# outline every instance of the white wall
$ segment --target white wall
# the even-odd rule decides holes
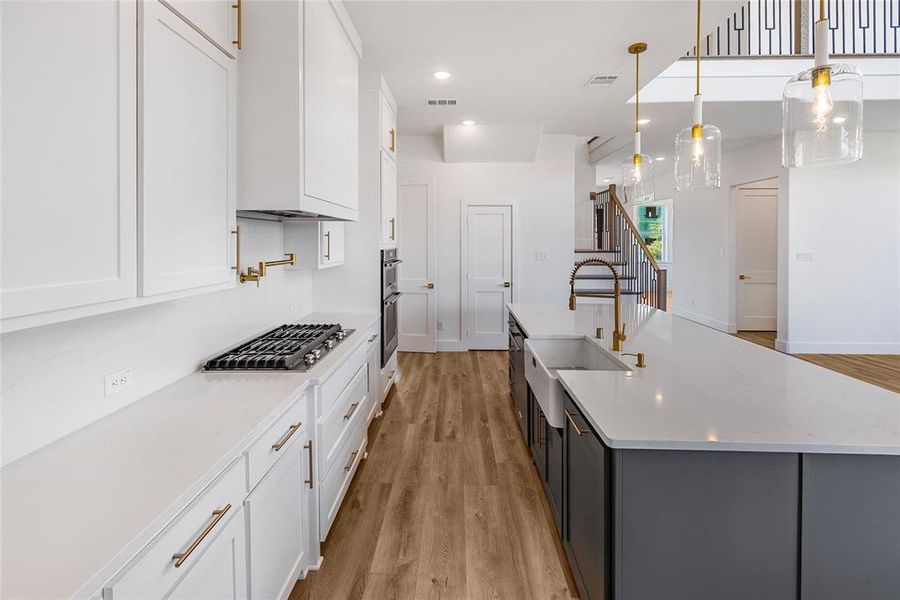
[[[900,354],[900,133],[865,132],[863,159],[857,163],[828,169],[794,169],[790,170],[789,231],[790,294],[788,300],[790,326],[786,341],[787,351],[795,353],[873,353]],[[813,261],[796,262],[796,253],[812,253]]]
[[[678,293],[674,294],[674,313],[730,333],[736,330],[734,304],[736,274],[734,263],[732,187],[777,176],[779,183],[778,218],[778,348],[793,353],[900,353],[900,161],[900,133],[867,132],[863,160],[857,163],[825,169],[784,169],[781,165],[780,136],[730,152],[726,145],[723,155],[723,186],[718,190],[675,194],[675,255],[678,266]],[[673,193],[672,173],[657,174],[657,197]],[[797,252],[814,254],[811,262],[796,261]]]
[[[684,193],[674,191],[674,177],[672,171],[657,173],[656,196],[660,198],[674,197],[673,257],[678,266],[678,292],[673,294],[673,313],[724,331],[735,332],[733,263],[734,254],[731,218],[731,188],[738,185],[779,176],[779,226],[781,226],[781,207],[786,205],[786,170],[781,165],[780,138],[773,138],[766,141],[732,151],[726,145],[723,152],[723,181],[720,189]],[[787,289],[781,279],[784,272],[779,264],[779,294]],[[784,314],[779,305],[779,338]]]
[[[568,135],[544,135],[535,163],[443,163],[441,139],[435,136],[400,136],[399,147],[402,151],[399,162],[400,176],[433,178],[436,182],[437,226],[437,275],[436,279],[437,319],[444,322],[445,328],[438,332],[438,350],[461,350],[460,233],[460,203],[462,199],[507,200],[517,204],[519,223],[514,223],[514,236],[518,236],[518,254],[514,255],[513,299],[517,302],[553,302],[563,304],[567,301],[567,283],[574,259],[574,210],[576,145],[585,142]],[[535,261],[535,251],[549,252],[550,261]]]
[[[575,206],[575,248],[594,248],[594,215],[593,202],[590,197],[590,193],[598,190],[597,182],[596,167],[589,162],[589,150],[587,144],[587,138],[576,138],[575,151],[575,196],[574,200]]]
[[[2,347],[2,449],[3,465],[125,406],[146,395],[196,370],[205,358],[267,328],[306,315],[312,310],[311,275],[309,271],[292,271],[272,267],[259,287],[247,283],[228,290],[113,313],[4,334],[0,340]],[[242,237],[242,261],[246,264],[279,258],[283,251],[282,224],[241,219]],[[104,397],[104,376],[127,367],[133,370],[133,385],[111,397]]]

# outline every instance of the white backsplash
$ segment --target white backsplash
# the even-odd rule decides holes
[[[271,326],[312,313],[312,272],[279,268],[271,268],[259,288],[252,284],[238,284],[236,288],[113,313],[9,333],[2,336],[2,397],[0,415],[2,422],[2,445],[0,465],[8,463],[129,404],[196,370],[205,358]],[[241,220],[243,264],[281,258],[284,249],[281,223]],[[133,383],[111,397],[104,397],[104,376],[130,367]]]

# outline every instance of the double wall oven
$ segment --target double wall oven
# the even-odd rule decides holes
[[[381,366],[385,366],[393,353],[397,348],[399,340],[398,323],[398,301],[401,295],[399,290],[397,268],[402,261],[397,258],[397,249],[386,249],[381,251],[382,272],[381,276],[382,290],[382,347]]]

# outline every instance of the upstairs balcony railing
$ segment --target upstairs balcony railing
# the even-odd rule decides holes
[[[818,0],[749,0],[742,7],[701,41],[701,55],[705,57],[782,57],[811,55],[815,52],[814,23],[818,16]],[[826,11],[829,21],[831,55],[898,55],[900,51],[900,0],[826,0]],[[695,57],[695,51],[692,47],[686,57]]]

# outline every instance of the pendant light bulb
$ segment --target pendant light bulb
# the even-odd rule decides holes
[[[700,10],[702,5],[697,0],[697,21],[695,54],[696,62],[696,90],[693,100],[693,116],[692,125],[681,130],[676,137],[676,161],[675,178],[677,191],[688,191],[705,188],[719,188],[721,184],[721,132],[717,127],[703,123],[702,104],[702,96],[700,92],[701,29]]]
[[[624,160],[622,164],[624,197],[625,202],[633,201],[640,202],[652,201],[655,195],[654,166],[651,158],[641,153],[641,140],[639,110],[639,55],[647,49],[647,43],[639,42],[629,46],[628,52],[635,56],[635,103],[634,146],[633,154]]]
[[[783,94],[783,136],[782,141],[783,167],[827,166],[852,162],[862,159],[862,111],[863,107],[862,76],[853,65],[829,63],[829,30],[824,0],[819,1],[819,19],[815,24],[815,62],[813,67],[795,76],[786,84]]]

